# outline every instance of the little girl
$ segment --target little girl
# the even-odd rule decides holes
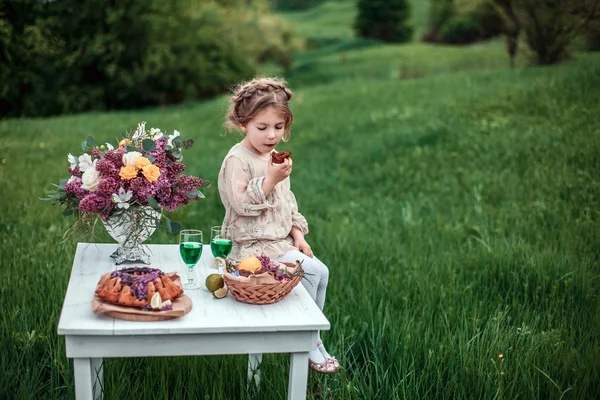
[[[300,259],[306,273],[302,280],[303,285],[320,309],[323,310],[329,274],[328,268],[314,256],[310,246],[303,237],[308,233],[308,224],[303,215],[299,213],[295,197],[290,188],[290,175],[292,171],[292,159],[286,159],[283,164],[274,164],[271,160],[271,154],[280,140],[288,141],[293,117],[288,105],[292,93],[281,79],[269,78],[259,78],[237,86],[227,116],[227,125],[231,128],[238,128],[245,134],[245,138],[230,149],[223,162],[218,179],[219,193],[226,212],[222,226],[232,229],[234,245],[230,258],[235,264],[254,253],[264,254],[281,262],[294,262]],[[326,351],[319,334],[318,346],[309,353],[309,367],[317,372],[329,374],[338,370],[341,364]]]

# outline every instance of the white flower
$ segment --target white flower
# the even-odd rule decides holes
[[[176,130],[174,130],[174,134],[168,136],[169,140],[168,141],[168,146],[174,147],[173,146],[172,142],[175,138],[180,136],[180,132]]]
[[[151,128],[150,131],[150,135],[154,141],[155,140],[162,138],[164,136],[162,132],[161,132],[159,128]]]
[[[70,164],[70,168],[73,169],[78,165],[78,158],[74,156],[70,153],[68,155],[68,161]]]
[[[93,167],[95,167],[95,162],[98,160],[94,160],[94,162],[92,162],[91,156],[86,153],[84,154],[78,158],[79,162],[79,167],[82,172],[84,172]]]
[[[147,122],[143,122],[139,124],[138,123],[138,127],[134,133],[133,132],[132,139],[135,140],[141,140],[147,138],[147,134],[145,130],[145,123]]]
[[[98,184],[100,180],[100,176],[98,171],[96,171],[95,166],[86,170],[82,176],[82,183],[81,188],[87,190],[92,191],[96,191]]]
[[[132,191],[127,191],[127,192],[122,188],[120,188],[118,194],[113,194],[112,197],[113,202],[117,203],[117,207],[120,208],[124,208],[126,211],[130,206],[129,201],[132,197]]]
[[[110,150],[114,150],[114,146],[111,144],[107,142],[106,145],[107,149]]]
[[[74,176],[72,176],[68,179],[67,184],[72,182],[77,178]]]
[[[134,166],[137,159],[143,155],[139,152],[133,151],[134,152],[129,152],[123,155],[122,160],[124,165],[127,166]]]

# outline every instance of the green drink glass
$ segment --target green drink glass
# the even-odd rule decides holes
[[[232,250],[233,244],[233,237],[231,229],[226,227],[219,226],[215,226],[211,228],[211,240],[210,244],[212,254],[216,259],[217,257],[224,258],[228,257]],[[223,274],[222,268],[215,261],[215,265],[219,270],[220,273]]]
[[[195,279],[195,267],[201,257],[202,252],[203,240],[202,231],[199,230],[190,229],[180,231],[179,248],[180,254],[183,261],[188,266],[188,282],[183,284],[183,288],[187,290],[193,290],[198,289],[201,287]]]

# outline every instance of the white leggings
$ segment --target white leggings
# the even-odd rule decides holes
[[[328,282],[329,276],[329,272],[328,267],[324,264],[315,256],[311,258],[305,255],[301,252],[297,250],[293,250],[276,259],[281,262],[295,263],[297,260],[302,261],[302,266],[305,272],[305,274],[301,282],[311,297],[315,302],[322,312],[323,310]]]

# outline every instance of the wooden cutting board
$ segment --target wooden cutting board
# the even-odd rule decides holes
[[[192,307],[192,301],[188,296],[184,295],[172,302],[172,310],[164,311],[145,311],[132,307],[119,306],[105,302],[95,294],[92,300],[92,309],[94,313],[102,313],[109,317],[122,320],[148,322],[174,319],[185,315],[191,311]]]

